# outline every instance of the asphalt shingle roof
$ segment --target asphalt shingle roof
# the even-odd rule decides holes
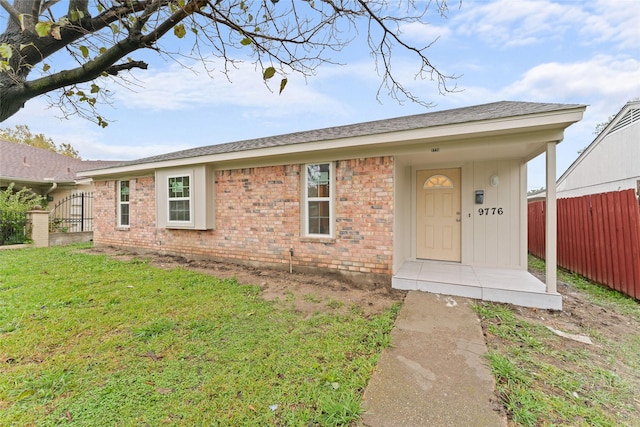
[[[0,178],[10,178],[27,181],[40,182],[51,182],[51,180],[59,182],[74,182],[77,178],[77,171],[101,168],[123,163],[119,161],[86,161],[72,158],[47,150],[0,139]]]
[[[290,145],[352,137],[367,136],[391,132],[426,128],[521,116],[539,113],[572,109],[585,106],[576,104],[539,103],[525,102],[503,101],[493,103],[381,120],[294,133],[200,147],[124,162],[121,166],[142,164],[219,154]]]

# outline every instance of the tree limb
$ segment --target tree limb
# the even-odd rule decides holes
[[[20,25],[20,15],[18,11],[10,4],[9,4],[7,0],[0,0],[0,5],[10,16],[15,22],[18,25]]]
[[[120,71],[134,69],[132,68],[148,69],[148,64],[143,61],[130,61],[132,62],[110,66],[106,71],[107,74],[112,75],[117,75]]]
[[[67,86],[74,84],[86,82],[94,79],[101,75],[107,69],[113,65],[117,60],[121,59],[128,54],[138,49],[140,46],[136,43],[128,39],[120,42],[99,57],[89,61],[81,66],[70,70],[65,70],[53,75],[44,77],[28,82],[24,84],[26,90],[31,92],[36,96]]]

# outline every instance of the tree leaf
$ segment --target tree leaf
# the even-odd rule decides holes
[[[80,46],[79,48],[84,58],[88,58],[89,54],[89,51],[87,47],[85,46]]]
[[[288,80],[287,78],[283,78],[280,83],[280,87],[279,94],[281,94],[286,86],[288,82]]]
[[[3,44],[0,44],[0,57],[1,57],[8,60],[12,57],[12,49],[10,45],[5,43],[1,43]]]
[[[275,75],[276,71],[274,67],[269,67],[265,69],[263,73],[263,78],[266,80],[270,79]]]
[[[99,52],[100,54],[104,54],[107,50],[107,48],[105,47],[100,47]]]
[[[174,29],[174,35],[178,38],[180,39],[186,36],[186,30],[183,24],[179,24],[175,26],[174,25],[173,31]]]
[[[245,38],[240,41],[241,45],[246,46],[252,44],[251,39],[245,37]]]
[[[97,85],[93,83],[91,85],[91,93],[98,93],[100,91],[100,87]]]
[[[50,69],[50,65],[46,63],[44,63],[43,66],[43,71],[45,72],[49,70]]]
[[[51,32],[52,37],[57,40],[61,40],[62,38],[60,32],[61,27],[57,26],[53,26],[55,27],[52,27]]]
[[[46,22],[38,22],[35,26],[36,33],[37,33],[39,37],[44,37],[48,35],[50,31],[53,24],[53,23],[48,21]]]

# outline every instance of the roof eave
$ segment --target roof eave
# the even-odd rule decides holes
[[[120,176],[130,173],[141,175],[150,174],[157,169],[197,164],[244,160],[281,155],[301,154],[312,151],[336,150],[340,149],[402,143],[409,144],[431,140],[439,140],[444,142],[462,137],[479,137],[493,134],[518,133],[533,129],[541,129],[546,128],[563,130],[582,119],[586,106],[579,106],[574,108],[493,119],[435,126],[417,129],[396,131],[345,138],[339,138],[231,152],[196,156],[167,160],[83,171],[82,176],[97,178],[101,177]]]

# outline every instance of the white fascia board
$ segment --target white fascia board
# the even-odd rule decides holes
[[[76,180],[62,179],[45,179],[43,180],[20,177],[0,176],[0,180],[4,182],[18,182],[22,184],[35,185],[50,185],[54,183],[61,184],[75,184]]]
[[[296,154],[389,144],[400,145],[404,143],[409,145],[417,142],[424,143],[431,139],[445,141],[454,139],[459,141],[461,137],[482,136],[491,134],[518,133],[517,131],[555,128],[563,130],[570,125],[582,119],[585,107],[579,107],[574,109],[483,121],[471,122],[392,132],[295,144],[246,150],[146,163],[88,171],[83,171],[83,176],[94,177],[106,177],[134,173],[151,173],[153,170],[197,164],[213,163],[253,159],[254,158]]]

